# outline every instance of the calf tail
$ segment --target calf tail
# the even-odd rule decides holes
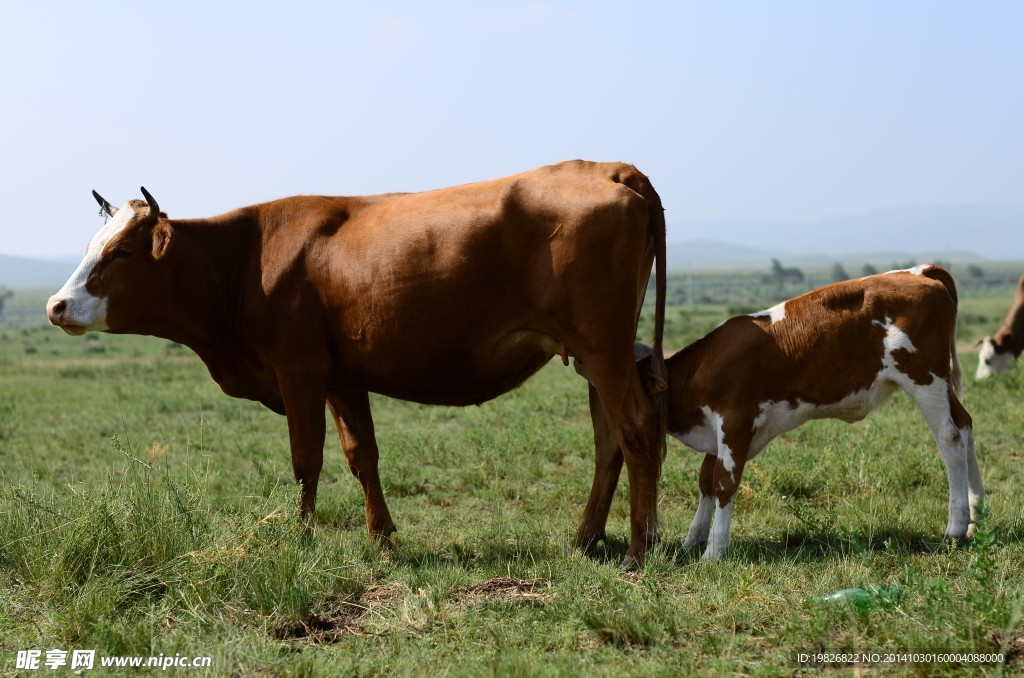
[[[956,341],[958,318],[958,296],[954,280],[947,270],[940,266],[933,264],[921,272],[924,276],[940,282],[944,285],[951,299],[954,310],[954,316],[950,344],[950,363],[951,369],[950,386],[957,399],[962,399],[962,378],[963,374],[962,365],[957,354]]]
[[[957,399],[962,400],[962,376],[963,374],[962,365],[958,356],[956,344],[956,323],[954,323],[950,348],[951,375],[950,384],[953,392]]]

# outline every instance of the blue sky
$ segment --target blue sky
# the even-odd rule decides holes
[[[240,206],[298,193],[354,194],[421,190],[501,176],[563,159],[626,160],[651,176],[667,207],[669,223],[730,217],[805,220],[907,206],[997,206],[1024,209],[1024,4],[1008,2],[789,2],[623,3],[549,2],[320,3],[198,2],[152,3],[7,3],[0,22],[0,193],[7,217],[0,222],[0,253],[56,257],[80,252],[100,225],[90,189],[119,204],[146,186],[173,217],[208,216]],[[672,240],[715,237],[672,227]]]

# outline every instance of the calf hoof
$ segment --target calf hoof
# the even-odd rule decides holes
[[[971,539],[969,530],[967,535],[959,536],[945,534],[943,538],[943,542],[949,544],[954,547],[965,548],[970,544]]]
[[[965,540],[972,532],[971,528],[974,525],[969,525],[962,528],[954,529],[948,528],[944,534],[944,540]]]

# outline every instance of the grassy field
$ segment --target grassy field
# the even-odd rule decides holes
[[[37,675],[15,669],[16,650],[96,649],[100,655],[199,655],[212,657],[210,669],[169,669],[182,675],[293,676],[559,676],[794,675],[797,651],[922,649],[991,652],[1003,645],[1024,652],[1024,491],[1024,366],[981,383],[965,379],[965,405],[974,417],[979,456],[993,511],[970,546],[942,543],[948,489],[935,443],[911,400],[903,395],[858,425],[816,421],[779,439],[748,467],[733,522],[733,542],[723,563],[711,566],[680,546],[696,505],[699,456],[672,441],[661,481],[662,543],[638,572],[618,569],[629,536],[625,482],[612,509],[609,544],[590,557],[568,549],[592,477],[592,443],[584,381],[556,360],[520,389],[478,408],[429,407],[373,397],[387,499],[401,532],[389,548],[367,542],[359,484],[351,477],[336,439],[328,438],[315,537],[300,531],[284,420],[261,406],[223,396],[191,351],[158,339],[101,335],[72,338],[38,324],[38,318],[16,316],[0,324],[0,667],[4,675]],[[900,586],[900,604],[866,613],[809,604],[804,599],[855,586]],[[670,308],[667,345],[679,347],[713,327],[727,314],[722,305]],[[962,303],[960,338],[967,343],[997,326],[1009,299],[978,298]],[[1020,674],[1024,656],[1005,667],[892,666],[886,675]],[[965,372],[973,376],[976,357],[964,354]]]

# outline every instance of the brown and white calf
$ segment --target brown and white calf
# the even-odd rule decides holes
[[[1024,275],[1019,280],[1014,300],[1004,319],[1000,328],[994,336],[982,338],[976,375],[977,380],[984,379],[994,373],[1004,372],[1010,369],[1013,359],[1019,356],[1024,350]]]
[[[830,285],[757,313],[732,318],[668,359],[668,429],[671,435],[696,451],[707,453],[700,471],[700,502],[683,547],[708,543],[702,559],[720,560],[728,545],[734,497],[745,465],[774,438],[812,419],[835,418],[852,423],[864,418],[901,388],[915,400],[936,440],[948,473],[949,495],[947,537],[965,537],[985,491],[975,454],[971,418],[960,402],[961,368],[955,349],[957,298],[952,277],[939,265],[922,266]],[[644,345],[637,345],[640,374],[650,386]],[[595,479],[591,502],[602,503],[605,498],[593,496],[604,485]],[[598,440],[598,458],[610,456]],[[577,371],[587,377],[586,369],[577,364]]]

